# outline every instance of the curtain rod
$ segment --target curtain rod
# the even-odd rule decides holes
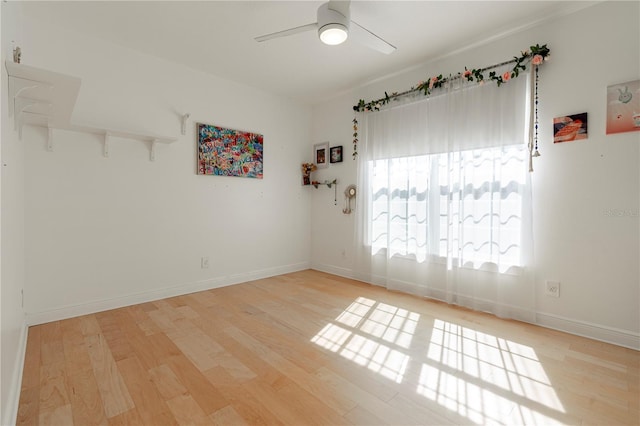
[[[402,97],[408,95],[412,93],[421,91],[423,89],[417,88],[412,88],[403,92],[398,93],[394,93],[389,95],[389,99],[394,99]],[[507,61],[496,64],[480,69],[479,72],[483,72],[506,65],[516,62],[516,58],[511,60]],[[454,76],[450,76],[445,82],[452,82],[457,80],[463,78],[462,73]],[[356,107],[354,105],[354,110]]]
[[[485,80],[483,72],[497,68],[506,65],[515,63],[514,67],[511,71],[509,77],[505,79],[503,76],[497,76],[493,71],[487,79],[494,81],[499,85],[513,77],[517,77],[521,71],[526,70],[526,66],[527,60],[532,61],[534,57],[539,56],[535,62],[534,60],[534,65],[538,65],[549,56],[550,52],[546,45],[537,45],[531,46],[529,51],[522,52],[520,57],[515,56],[513,59],[479,69],[468,70],[465,66],[465,73],[459,73],[455,76],[443,77],[442,74],[430,78],[425,82],[420,82],[418,86],[402,92],[389,95],[385,91],[385,97],[377,100],[371,101],[367,103],[361,99],[358,104],[353,106],[354,112],[377,111],[383,105],[387,104],[392,100],[417,92],[424,92],[425,96],[429,94],[431,89],[441,87],[446,83],[454,81],[458,79],[465,78],[469,81],[476,81],[480,83]]]

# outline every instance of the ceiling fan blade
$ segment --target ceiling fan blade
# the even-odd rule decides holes
[[[299,33],[303,32],[317,29],[317,23],[309,24],[293,28],[277,32],[261,36],[255,38],[256,42],[261,42],[269,40],[276,38],[288,36]]]
[[[357,42],[378,51],[386,54],[390,54],[396,50],[396,47],[392,45],[375,34],[360,25],[352,19],[349,33],[349,37],[354,39]]]

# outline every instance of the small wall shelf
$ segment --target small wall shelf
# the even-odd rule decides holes
[[[14,129],[19,132],[19,138],[22,139],[22,129],[24,125],[30,125],[48,128],[47,150],[53,151],[53,129],[57,129],[78,132],[100,135],[104,137],[104,146],[103,155],[108,158],[111,137],[116,137],[150,143],[150,160],[155,161],[157,143],[166,144],[176,142],[175,138],[110,129],[75,125],[71,124],[71,117],[80,89],[81,79],[66,75],[17,63],[6,61],[5,65],[8,75],[9,117],[14,117]]]
[[[334,188],[334,205],[337,205],[337,179],[333,179],[332,181],[328,180],[322,181],[324,182],[312,181],[311,184],[316,189],[320,186],[325,186],[325,185],[329,188]]]
[[[314,181],[311,182],[311,185],[315,187],[316,189],[320,186],[326,185],[329,189],[330,187],[331,189],[332,185],[337,185],[337,179],[335,179],[332,181],[326,180],[322,182]]]

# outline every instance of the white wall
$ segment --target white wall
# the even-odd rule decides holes
[[[26,342],[26,326],[22,307],[21,294],[24,283],[24,184],[23,163],[24,157],[22,147],[6,117],[8,102],[5,89],[8,85],[4,64],[6,59],[12,60],[12,40],[21,43],[21,4],[17,2],[1,2],[1,22],[2,26],[1,51],[2,84],[1,97],[1,135],[0,166],[1,170],[0,185],[0,309],[1,313],[0,350],[0,421],[3,425],[12,423],[17,411],[17,401],[21,378],[23,354]]]
[[[177,143],[158,146],[154,163],[149,160],[149,145],[131,140],[112,140],[109,159],[102,156],[102,138],[91,135],[61,131],[54,132],[54,152],[45,149],[45,129],[25,126],[22,144],[25,158],[24,172],[25,268],[25,308],[29,323],[37,323],[103,309],[308,268],[310,255],[310,196],[300,185],[299,164],[305,159],[310,138],[311,108],[250,88],[92,38],[81,36],[25,15],[23,64],[81,77],[82,83],[72,122],[177,137]],[[264,180],[196,175],[196,121],[262,133],[264,137]],[[186,136],[180,136],[181,114],[191,113]],[[201,256],[210,258],[210,269],[201,269]]]
[[[541,68],[540,158],[536,159],[533,177],[537,323],[640,349],[639,194],[640,132],[605,136],[606,86],[640,78],[640,15],[638,2],[605,2],[453,56],[447,57],[406,73],[356,89],[336,99],[314,107],[312,142],[328,141],[333,145],[343,145],[349,158],[351,151],[353,106],[361,98],[369,100],[384,96],[384,92],[403,91],[432,75],[456,73],[466,66],[479,67],[507,60],[533,44],[549,44],[552,59]],[[354,219],[341,213],[341,201],[337,207],[333,205],[333,195],[326,190],[314,192],[312,202],[312,264],[314,268],[353,277]],[[555,117],[582,112],[589,113],[589,138],[585,141],[553,145],[551,120]],[[341,184],[339,190],[356,181],[356,163],[349,159],[318,173],[320,179],[337,177]],[[561,298],[543,296],[544,280],[561,281]],[[626,212],[622,217],[606,215],[613,209]]]

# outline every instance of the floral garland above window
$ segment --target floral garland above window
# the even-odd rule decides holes
[[[466,66],[463,72],[445,77],[441,74],[421,81],[415,86],[404,92],[400,93],[395,92],[390,95],[385,92],[385,97],[377,100],[366,102],[362,99],[352,108],[356,113],[361,112],[378,111],[385,105],[404,96],[421,92],[426,97],[434,89],[443,87],[447,83],[459,79],[464,79],[470,82],[475,81],[479,84],[483,84],[487,81],[493,81],[499,86],[518,76],[527,69],[528,63],[535,67],[536,77],[536,82],[534,98],[535,102],[535,152],[538,153],[537,142],[537,133],[538,121],[537,117],[538,107],[537,84],[537,67],[550,58],[550,51],[546,44],[541,46],[537,44],[526,51],[521,52],[520,56],[515,56],[512,60],[480,69],[468,69]],[[358,129],[357,115],[353,120],[353,159],[357,159]],[[499,75],[492,69],[512,63],[514,64],[511,70]],[[488,75],[484,75],[488,71]]]

